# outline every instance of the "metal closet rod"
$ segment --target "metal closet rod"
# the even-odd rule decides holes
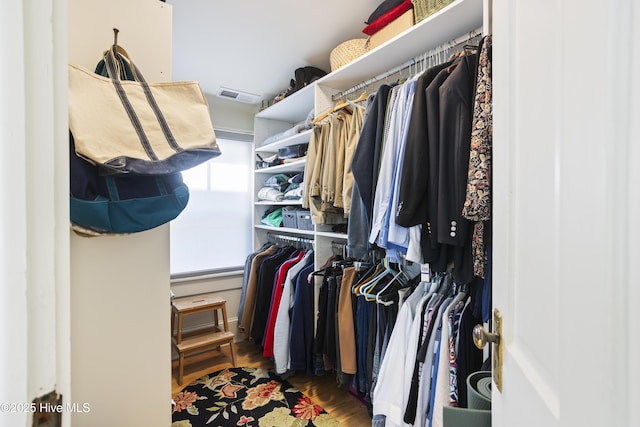
[[[332,100],[336,101],[362,89],[366,88],[404,70],[414,67],[418,64],[436,56],[440,55],[448,50],[454,49],[460,45],[466,43],[482,34],[482,28],[477,28],[464,35],[450,41],[446,42],[441,45],[415,57],[413,57],[404,63],[390,70],[384,72],[367,80],[361,82],[348,89],[338,92],[332,96]]]
[[[309,238],[280,234],[272,233],[268,233],[266,238],[270,241],[275,242],[279,241],[285,243],[283,242],[304,243],[308,243],[313,244],[314,240]]]

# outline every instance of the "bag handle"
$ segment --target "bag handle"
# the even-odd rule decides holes
[[[132,74],[135,81],[142,83],[147,83],[138,67],[134,64],[126,50],[122,47],[118,45],[112,45],[111,48],[103,53],[103,58],[108,70],[109,77],[113,79],[122,80],[127,80],[126,76],[124,75],[126,68],[123,63],[125,59],[127,61]]]
[[[133,77],[135,81],[139,83],[143,90],[146,98],[157,119],[167,143],[176,153],[183,151],[175,139],[162,112],[159,107],[148,84],[144,79],[140,71],[131,60],[127,51],[119,45],[113,44],[109,50],[104,52],[104,61],[107,67],[108,73],[125,108],[140,139],[142,145],[148,157],[152,160],[159,160],[142,128],[142,127],[137,115],[128,99],[127,95],[122,86],[121,81],[121,71],[123,74],[126,67],[122,61],[127,61]]]
[[[117,58],[119,62],[125,59],[129,63],[132,73],[134,77],[135,81],[146,83],[146,81],[143,76],[141,72],[131,59],[127,51],[120,45],[116,45],[111,47],[110,51],[113,56]]]
[[[111,64],[112,68],[107,72],[111,76],[117,76],[116,79],[121,79],[128,80],[126,73],[126,68],[123,62],[123,58],[127,60],[134,80],[140,82],[144,82],[142,75],[133,63],[127,51],[118,44],[118,37],[120,30],[114,27],[113,29],[114,35],[114,43],[108,51],[103,52],[103,59],[106,65],[107,63],[107,56],[112,56],[113,60]]]

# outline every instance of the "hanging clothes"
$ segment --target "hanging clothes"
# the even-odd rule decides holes
[[[406,253],[409,245],[409,230],[396,224],[395,218],[397,209],[398,193],[402,171],[410,115],[415,91],[416,79],[412,79],[392,89],[392,96],[388,106],[388,126],[384,126],[387,130],[383,144],[383,149],[380,168],[374,201],[374,214],[369,241],[386,250],[386,257],[395,262],[400,262]]]
[[[387,225],[386,220],[390,201],[393,161],[393,154],[395,151],[395,144],[397,140],[395,133],[396,118],[397,112],[396,107],[399,96],[399,92],[402,92],[403,86],[395,86],[391,90],[384,121],[384,128],[382,144],[382,149],[380,155],[380,163],[377,168],[378,173],[374,192],[372,205],[371,226],[369,233],[369,244],[376,243],[380,247],[386,247],[386,229],[378,241],[379,232]]]
[[[280,267],[288,259],[296,252],[296,248],[289,245],[278,250],[272,255],[263,260],[259,268],[257,285],[256,290],[256,298],[250,334],[251,338],[257,343],[262,345],[273,289],[273,285]]]
[[[471,117],[475,77],[477,73],[477,54],[468,54],[445,71],[450,71],[450,75],[439,89],[441,101],[440,110],[440,135],[439,146],[438,207],[437,234],[438,242],[453,246],[454,258],[454,275],[459,283],[470,283],[473,278],[473,259],[470,242],[470,221],[462,216],[462,211],[466,198],[471,132]],[[456,69],[450,70],[454,65]]]
[[[266,243],[259,249],[253,253],[249,254],[246,259],[244,267],[243,281],[239,303],[238,314],[238,324],[241,325],[244,311],[245,304],[249,278],[253,262],[256,256],[273,245],[269,243]]]
[[[477,78],[473,109],[472,133],[471,140],[466,197],[462,213],[465,218],[473,221],[473,254],[474,274],[481,277],[485,277],[485,268],[487,261],[485,246],[485,236],[491,235],[485,232],[485,223],[491,220],[491,172],[493,127],[492,122],[492,92],[491,61],[492,39],[490,35],[482,41],[479,58]]]
[[[437,239],[438,221],[438,199],[440,168],[440,149],[439,145],[440,137],[440,87],[451,74],[446,70],[454,64],[450,62],[447,67],[440,68],[438,73],[426,88],[427,116],[428,125],[427,129],[428,159],[428,168],[426,172],[428,181],[427,196],[427,215],[422,230],[422,244],[424,261],[429,264],[434,272],[445,272],[452,259],[452,253],[449,246],[443,244]]]
[[[263,355],[274,359],[276,372],[285,375],[288,371],[305,370],[311,375],[311,364],[304,361],[301,365],[300,360],[311,360],[314,323],[314,287],[309,281],[309,273],[313,271],[314,250],[302,249],[288,245],[278,245],[269,243],[259,250],[249,255],[246,262],[249,278],[243,286],[242,295],[245,293],[241,333],[263,347]]]
[[[328,123],[321,123],[318,125],[314,126],[313,132],[311,136],[307,154],[307,160],[305,164],[305,177],[307,177],[307,182],[305,182],[305,190],[303,200],[303,207],[309,207],[312,217],[313,224],[323,224],[325,221],[325,217],[321,209],[321,185],[323,152],[327,144],[326,143],[330,129]]]
[[[353,181],[350,162],[356,149],[364,114],[364,107],[350,102],[337,103],[342,106],[322,115],[322,119],[315,124],[309,145],[305,167],[305,176],[309,178],[305,184],[305,191],[303,197],[303,207],[310,207],[314,224],[346,224],[346,220],[349,216],[351,207]]]
[[[359,105],[353,106],[353,113],[351,117],[351,122],[349,128],[349,132],[345,146],[344,168],[342,191],[342,205],[346,219],[350,216],[353,187],[353,182],[354,180],[351,165],[359,139],[361,134],[366,107]]]
[[[396,160],[393,179],[393,190],[389,215],[389,226],[387,252],[387,257],[400,262],[409,251],[410,240],[411,236],[410,229],[397,224],[396,220],[399,203],[399,192],[401,184],[401,178],[404,165],[404,159],[411,115],[415,93],[417,78],[413,78],[403,85],[407,87],[404,103],[404,108],[399,118],[400,122],[400,138],[398,150],[396,154]]]
[[[313,355],[312,357],[314,334],[314,322],[315,318],[314,307],[314,281],[311,275],[314,270],[314,263],[302,269],[298,276],[296,283],[294,297],[294,301],[291,313],[290,344],[289,354],[290,360],[290,369],[296,371],[304,371],[307,375],[311,375],[313,371]]]
[[[265,250],[254,255],[246,285],[246,290],[243,290],[245,297],[241,321],[239,321],[238,329],[241,336],[246,339],[250,339],[251,326],[253,322],[253,316],[256,299],[256,293],[258,278],[259,268],[265,258],[273,254],[279,248],[275,245],[272,245]]]
[[[438,117],[437,113],[430,119],[428,113],[432,110],[438,111],[437,105],[428,106],[427,88],[431,85],[442,70],[451,65],[452,61],[429,68],[417,80],[408,132],[397,204],[397,213],[394,219],[398,225],[405,227],[421,227],[412,231],[413,237],[411,241],[419,241],[420,255],[407,258],[412,260],[431,263],[433,271],[443,272],[446,268],[447,263],[446,252],[441,255],[440,246],[432,232],[436,214],[438,153],[437,148],[437,139],[433,141],[434,135],[438,135],[439,122],[434,122],[433,117]],[[432,88],[439,87],[440,83],[436,83]],[[448,76],[443,74],[440,78]]]
[[[313,264],[314,251],[308,251],[302,260],[289,269],[285,280],[282,289],[281,301],[277,308],[276,318],[273,329],[273,354],[276,373],[281,374],[285,374],[290,368],[290,351],[291,310],[293,309],[296,285],[302,270]]]
[[[266,357],[274,357],[274,331],[277,314],[280,305],[285,281],[288,275],[290,269],[300,262],[306,255],[304,251],[299,251],[281,265],[278,269],[273,286],[271,302],[269,308],[266,327],[262,344],[263,348],[263,355]]]
[[[372,395],[374,421],[375,425],[398,426],[427,426],[431,422],[441,423],[443,406],[466,406],[466,400],[460,398],[460,376],[481,369],[483,352],[474,346],[469,323],[481,320],[473,316],[474,308],[482,303],[476,296],[475,283],[463,290],[457,290],[451,273],[433,275],[430,282],[420,282],[401,307],[389,339],[388,346],[381,359],[381,365]]]
[[[405,227],[409,227],[426,223],[428,219],[428,204],[427,195],[430,181],[424,171],[430,169],[428,135],[429,120],[427,118],[427,88],[441,70],[450,66],[451,62],[446,63],[430,68],[419,76],[416,82],[415,93],[408,130],[398,201],[398,209],[395,219],[398,224]]]
[[[406,381],[407,376],[406,371],[409,367],[405,363],[411,339],[410,331],[417,308],[426,296],[427,286],[426,282],[420,282],[413,293],[408,297],[400,309],[394,329],[396,332],[392,333],[388,345],[388,350],[383,357],[376,386],[373,392],[373,410],[374,418],[386,417],[390,425],[401,425],[403,413],[407,398],[405,394],[409,391]]]
[[[324,212],[333,212],[337,211],[335,204],[336,200],[338,185],[340,181],[340,200],[342,197],[341,190],[342,186],[341,182],[343,173],[344,163],[344,148],[346,140],[345,130],[349,123],[345,121],[346,112],[341,114],[332,114],[327,118],[328,122],[328,135],[324,152],[321,181],[321,210]],[[340,179],[337,178],[340,174]]]
[[[409,254],[412,261],[429,263],[434,271],[443,273],[452,262],[454,275],[459,283],[470,283],[474,275],[474,248],[480,254],[485,248],[476,249],[480,240],[471,233],[469,220],[462,215],[467,193],[471,134],[471,116],[477,68],[477,54],[469,53],[452,61],[430,69],[424,73],[392,88],[382,86],[376,95],[376,102],[369,103],[359,143],[351,163],[354,179],[353,193],[359,206],[351,216],[348,228],[348,255],[367,260],[372,249],[380,248],[385,250],[385,256],[395,261],[402,261]],[[363,232],[368,232],[368,241],[363,241]]]
[[[351,168],[354,180],[352,199],[352,204],[348,227],[348,256],[364,260],[368,259],[370,247],[368,239],[371,228],[375,190],[379,167],[379,161],[384,129],[384,120],[389,93],[392,88],[388,85],[381,85],[368,104],[363,121],[362,131],[351,164]]]
[[[356,267],[351,266],[343,269],[343,274],[338,301],[338,314],[339,342],[340,353],[341,373],[348,375],[354,375],[356,371],[355,325],[353,313],[354,303],[352,297],[351,288],[357,277],[357,272]],[[338,382],[343,384],[347,381],[343,379]]]

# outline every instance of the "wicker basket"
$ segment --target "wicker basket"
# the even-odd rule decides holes
[[[367,39],[353,39],[342,43],[332,50],[330,54],[330,59],[331,71],[334,71],[364,54],[369,50],[368,46]]]
[[[412,0],[414,7],[415,23],[417,23],[441,9],[454,1],[455,0]]]

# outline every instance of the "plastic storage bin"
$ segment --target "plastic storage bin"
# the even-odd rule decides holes
[[[286,207],[282,209],[283,223],[283,227],[296,229],[298,226],[297,212],[294,208]]]
[[[314,226],[311,217],[310,211],[301,209],[296,211],[297,219],[297,228],[304,230],[314,230]]]

